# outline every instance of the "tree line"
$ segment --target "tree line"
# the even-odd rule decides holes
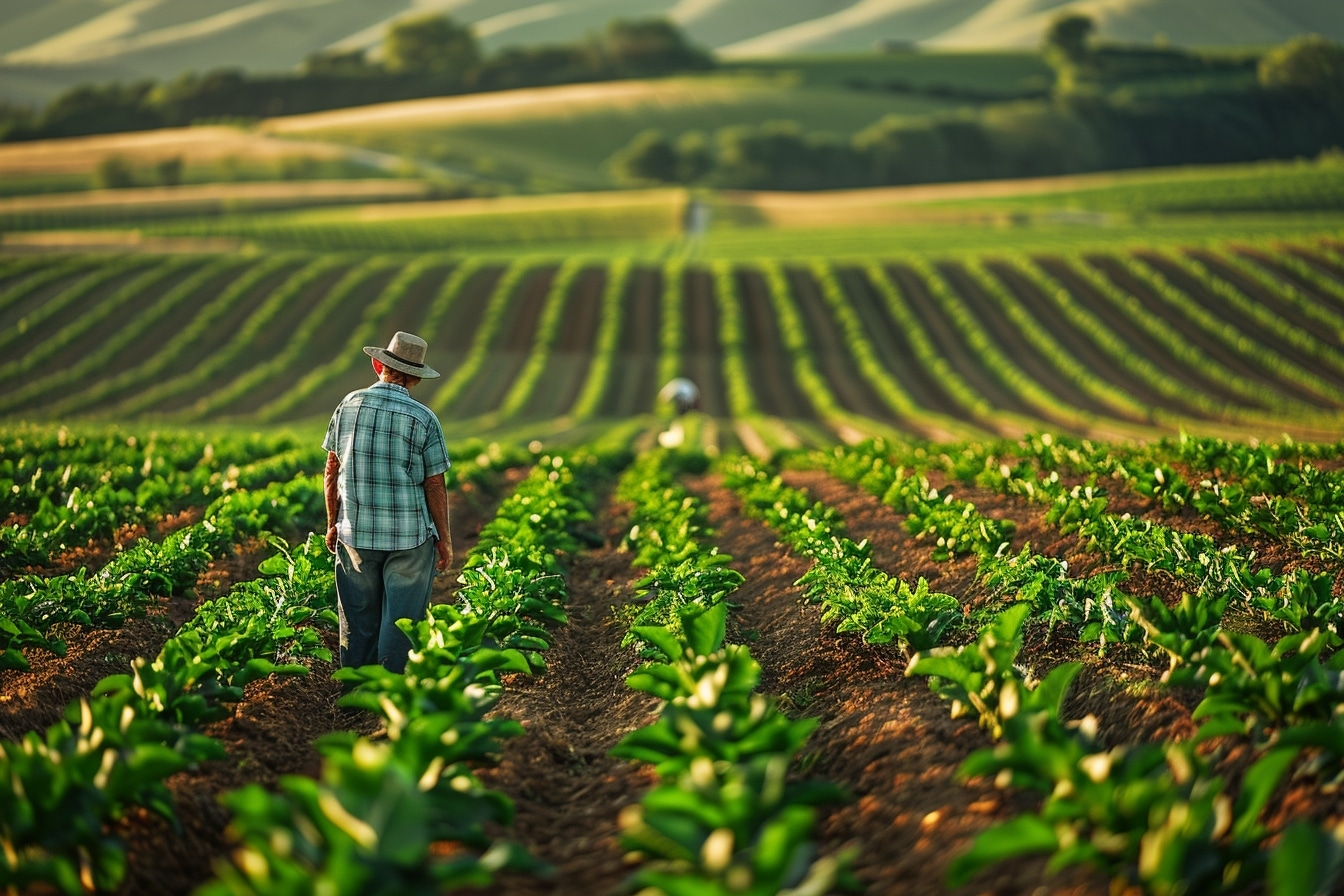
[[[890,115],[849,136],[809,132],[789,120],[670,135],[654,130],[642,132],[608,161],[613,175],[625,185],[680,184],[735,189],[808,190],[1055,175],[1143,167],[1240,162],[1272,158],[1312,157],[1344,144],[1344,46],[1314,36],[1297,38],[1258,57],[1215,56],[1168,48],[1107,45],[1092,41],[1092,20],[1074,15],[1057,20],[1046,35],[1042,51],[1057,73],[1051,96],[917,116]],[[1244,84],[1142,93],[1124,86],[1161,79],[1198,81],[1199,76],[1245,69]]]
[[[377,59],[364,50],[323,51],[310,55],[296,73],[254,74],[235,69],[185,74],[173,80],[78,86],[58,96],[39,112],[23,106],[0,104],[0,140],[13,141],[182,126],[204,121],[243,120],[426,97],[569,83],[656,76],[714,67],[712,55],[690,44],[674,25],[661,19],[611,21],[605,29],[575,43],[505,48],[489,56],[482,52],[470,28],[444,16],[431,14],[396,21],[388,28]]]

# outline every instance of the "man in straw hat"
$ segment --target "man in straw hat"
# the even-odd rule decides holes
[[[404,672],[410,643],[395,624],[399,618],[422,619],[427,611],[435,569],[445,572],[452,562],[447,495],[443,474],[450,465],[441,425],[432,411],[409,394],[422,379],[438,378],[439,373],[424,363],[428,344],[418,336],[398,330],[386,348],[364,347],[379,381],[344,398],[332,416],[322,447],[328,452],[325,474],[328,548],[336,553],[336,583],[340,623],[340,664],[345,667],[379,663],[391,671]]]

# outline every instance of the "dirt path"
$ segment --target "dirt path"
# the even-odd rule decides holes
[[[446,414],[462,418],[467,418],[497,410],[532,352],[537,330],[551,285],[557,270],[553,265],[529,271],[523,278],[510,302],[502,325],[490,344],[486,363],[478,374],[461,392],[451,408],[444,409]]]
[[[609,378],[597,415],[605,417],[625,417],[645,412],[653,407],[656,395],[662,384],[657,381],[661,350],[662,300],[663,275],[657,268],[637,267],[631,273],[626,286],[618,351],[614,362],[615,374]]]
[[[811,403],[801,390],[793,373],[791,360],[787,354],[763,276],[757,269],[737,268],[734,275],[741,300],[743,331],[743,354],[749,380],[760,411],[768,415],[790,419],[814,419],[816,415]]]
[[[639,572],[630,567],[630,555],[616,550],[625,529],[609,504],[602,506],[595,520],[604,537],[603,545],[574,557],[567,575],[569,623],[552,629],[555,643],[546,653],[547,671],[539,676],[512,676],[505,682],[505,695],[494,713],[522,721],[528,733],[506,743],[499,767],[482,771],[481,780],[515,800],[516,819],[505,835],[523,844],[531,854],[554,866],[554,876],[546,880],[523,874],[504,875],[486,894],[534,894],[605,894],[613,892],[631,872],[619,842],[618,816],[622,807],[637,802],[657,781],[647,766],[610,757],[609,753],[625,734],[652,721],[659,702],[628,688],[623,680],[640,663],[633,651],[619,646],[627,628],[611,610],[630,601]]]
[[[562,320],[554,345],[550,349],[545,366],[521,412],[524,418],[553,418],[567,413],[573,406],[578,397],[594,358],[596,342],[601,325],[602,301],[607,275],[606,267],[588,267],[579,272],[566,298]]]
[[[684,274],[682,297],[683,325],[684,329],[681,356],[682,375],[689,377],[700,388],[703,411],[712,417],[728,416],[729,410],[721,363],[722,349],[719,337],[719,313],[712,278],[708,271],[701,269],[688,269]]]

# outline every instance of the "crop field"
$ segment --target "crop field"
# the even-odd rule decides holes
[[[1341,846],[1340,588],[1344,540],[1344,452],[1340,445],[1179,437],[1141,445],[1044,434],[938,443],[876,440],[780,452],[770,459],[650,447],[628,429],[560,453],[457,440],[449,491],[456,566],[437,580],[430,614],[407,629],[417,647],[404,677],[373,668],[336,671],[332,563],[316,535],[324,511],[316,435],[175,428],[9,424],[0,435],[6,537],[0,543],[0,760],[6,777],[1,881],[16,892],[293,893],[296,881],[326,893],[608,893],[625,884],[677,892],[1062,893],[1329,893]]]
[[[686,374],[702,386],[704,414],[692,422],[693,437],[710,450],[755,452],[881,435],[933,439],[1019,435],[1039,428],[1096,438],[1147,438],[1179,432],[1333,441],[1344,433],[1344,256],[1332,238],[1194,247],[742,261],[534,255],[508,259],[440,254],[271,252],[255,255],[11,256],[0,269],[0,341],[6,352],[0,413],[13,419],[267,423],[322,422],[340,397],[370,378],[361,346],[382,342],[397,327],[420,333],[436,348],[442,379],[423,384],[419,395],[459,437],[527,431],[573,444],[619,421],[654,421],[656,391],[671,376]]]
[[[176,218],[136,208],[12,212],[0,226],[0,777],[0,887],[14,893],[225,894],[763,894],[1344,895],[1344,651],[1344,235],[1337,160],[1282,164],[854,194],[707,196],[715,225],[700,239],[680,233],[688,193],[671,190],[207,214]],[[333,571],[324,546],[321,433],[339,398],[373,379],[363,348],[399,328],[423,335],[441,377],[415,387],[449,435],[454,568],[436,579],[430,614],[407,625],[416,649],[406,675],[337,667]],[[700,385],[702,407],[676,420],[655,397],[678,374]]]

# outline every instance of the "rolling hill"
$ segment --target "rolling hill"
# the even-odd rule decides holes
[[[1312,32],[1344,40],[1344,6],[1334,0],[776,0],[768,4],[732,0],[398,0],[58,0],[2,0],[0,8],[0,99],[39,103],[79,82],[175,77],[183,72],[233,66],[255,71],[289,70],[313,51],[334,47],[377,47],[388,23],[407,14],[438,11],[473,24],[484,48],[577,40],[617,17],[666,16],[723,58],[744,59],[790,54],[866,51],[882,40],[948,48],[1029,47],[1037,44],[1045,23],[1064,9],[1076,9],[1096,17],[1102,38],[1148,42],[1160,36],[1176,44],[1261,46]]]

